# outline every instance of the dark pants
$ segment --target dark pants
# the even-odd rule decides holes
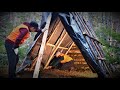
[[[9,65],[8,70],[9,78],[15,78],[16,76],[15,71],[16,73],[16,66],[18,62],[19,58],[18,55],[16,55],[13,49],[12,50],[13,44],[9,43],[10,42],[5,41],[5,46],[7,54],[8,60],[8,67]]]
[[[64,64],[60,63],[60,61],[64,60],[64,57],[62,56],[57,58],[55,56],[51,61],[49,65],[52,66],[57,69],[67,70],[71,69],[71,68],[74,64],[74,60],[70,61],[66,63],[62,63]]]
[[[59,58],[55,57],[51,60],[51,61],[49,65],[54,67],[55,68],[60,69],[62,65],[60,62],[61,61],[65,58],[63,57],[57,57]]]
[[[61,70],[71,70],[71,67],[75,66],[74,65],[74,60],[67,62],[63,64],[62,63]]]

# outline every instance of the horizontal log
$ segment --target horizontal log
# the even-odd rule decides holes
[[[83,56],[69,56],[72,57],[74,59],[83,59]]]
[[[80,53],[81,54],[80,50],[71,50],[67,53]]]
[[[85,61],[83,62],[74,62],[74,64],[87,64]]]
[[[54,45],[49,43],[45,44],[52,47],[57,47]],[[64,49],[69,49],[67,48],[58,46],[60,47],[57,48]]]
[[[82,55],[81,52],[74,52],[76,53],[72,52],[68,52],[69,55],[80,55],[81,56]]]
[[[80,61],[78,62],[85,61],[85,59],[83,58],[81,59],[77,58],[79,59],[74,59],[74,61]]]
[[[107,60],[104,58],[98,57],[97,60]]]
[[[95,41],[96,41],[101,44],[103,44],[95,38],[92,37],[85,32],[83,32],[83,35],[87,36]]]

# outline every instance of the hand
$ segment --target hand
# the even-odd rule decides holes
[[[45,21],[41,26],[41,30],[42,29],[45,27],[46,23]]]
[[[13,47],[14,49],[19,48],[19,46],[15,44]]]
[[[14,51],[17,56],[18,52],[18,48],[14,49]]]

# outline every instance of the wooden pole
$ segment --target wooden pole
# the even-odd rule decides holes
[[[34,67],[37,61],[37,56],[33,61],[33,62],[29,70],[29,71],[33,71],[32,70]]]
[[[44,69],[47,67],[54,55],[57,50],[62,42],[65,38],[67,34],[66,32],[64,36],[55,49],[52,54],[45,66]]]
[[[53,36],[57,31],[56,27],[57,27],[57,25],[60,25],[58,24],[62,22],[59,22],[56,26],[55,29],[55,31],[53,28],[54,32],[52,34],[47,42],[49,43],[49,42]]]
[[[58,38],[57,42],[55,43],[55,47],[53,47],[49,55],[49,57],[52,55],[54,50],[55,50],[56,46],[58,46],[59,43],[65,34],[66,31],[65,31],[63,27],[61,34]],[[49,40],[48,39],[48,41],[49,41]],[[47,41],[47,43],[48,43],[48,42]],[[49,58],[48,57],[48,59],[49,59]],[[47,61],[48,61],[48,60],[47,59]]]
[[[33,78],[38,78],[40,66],[42,59],[43,54],[44,52],[45,44],[47,39],[48,31],[51,19],[52,15],[51,17],[51,12],[50,15],[49,14],[48,19],[46,25],[44,29],[45,31],[44,30],[44,34],[42,40],[41,47],[39,51],[38,58],[37,56],[37,61],[33,75]],[[45,30],[45,29],[46,29],[47,30]]]
[[[83,23],[80,16],[79,17],[77,13],[73,13],[74,17],[76,16],[76,20],[75,18],[76,21],[79,25],[79,27],[81,31],[83,34],[84,37],[87,32],[86,28]],[[87,41],[88,45],[89,46],[91,51],[94,56],[95,58],[96,56],[93,49],[93,45],[90,44],[89,41],[90,43],[90,38],[85,37],[86,41]],[[92,44],[93,44],[93,43],[92,42]]]
[[[40,50],[37,58],[37,62],[35,68],[34,75],[33,73],[33,78],[38,78],[40,65],[41,63],[43,54],[46,41],[48,32],[48,31],[47,29],[44,33],[42,40],[42,42]]]
[[[49,43],[45,44],[52,47],[56,47],[57,46]],[[66,49],[67,50],[69,48],[61,47],[57,47],[61,49]]]
[[[67,54],[70,50],[74,44],[74,42],[73,42],[65,54]]]

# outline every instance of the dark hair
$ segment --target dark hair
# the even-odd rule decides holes
[[[33,28],[38,29],[38,23],[33,21],[30,22],[30,27],[35,27]]]

